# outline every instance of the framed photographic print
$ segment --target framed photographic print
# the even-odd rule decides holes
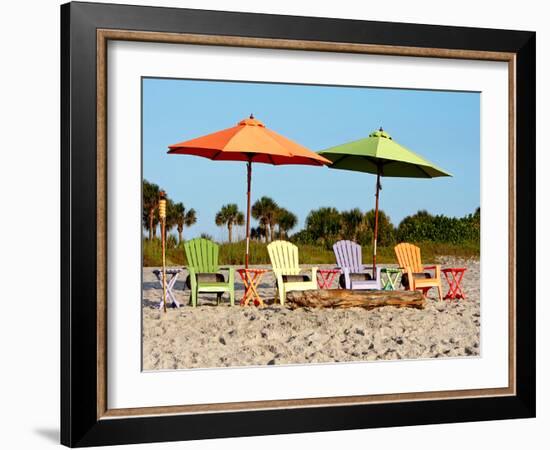
[[[535,33],[530,32],[70,2],[61,7],[62,100],[62,315],[61,326],[62,378],[62,443],[70,447],[535,417]]]

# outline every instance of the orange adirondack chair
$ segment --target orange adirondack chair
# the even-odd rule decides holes
[[[438,291],[439,302],[442,300],[441,271],[441,265],[423,266],[421,260],[420,248],[408,243],[400,243],[394,247],[400,268],[407,274],[409,290],[422,290],[424,297],[432,287],[436,287]],[[430,278],[426,278],[426,270],[433,270],[435,274]]]

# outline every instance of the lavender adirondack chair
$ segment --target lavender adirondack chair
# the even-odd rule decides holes
[[[367,279],[367,267],[362,264],[362,253],[361,246],[353,241],[346,240],[342,240],[335,243],[333,247],[339,269],[342,271],[344,278],[344,284],[346,289],[361,290],[366,290],[370,289],[377,290],[381,289],[381,281],[380,273],[381,267],[377,267],[376,275],[376,279]]]

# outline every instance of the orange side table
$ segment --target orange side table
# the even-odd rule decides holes
[[[240,302],[240,306],[249,306],[251,300],[255,306],[264,306],[264,303],[257,291],[258,286],[265,273],[270,271],[267,269],[258,269],[245,268],[241,269],[237,269],[237,272],[240,276],[245,287],[245,292]]]

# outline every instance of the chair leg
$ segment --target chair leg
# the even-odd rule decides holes
[[[278,289],[279,293],[280,303],[282,305],[284,305],[285,301],[286,293],[286,291],[283,286]]]
[[[230,305],[233,306],[234,306],[234,299],[235,295],[234,293],[234,289],[232,289],[229,291],[230,299]]]
[[[430,288],[422,287],[416,287],[416,284],[412,285],[409,282],[409,290],[414,291],[418,291],[422,292],[424,299],[428,299],[427,294]]]
[[[441,285],[438,285],[437,288],[438,289],[438,293],[439,301],[442,301],[442,290]]]
[[[196,307],[197,306],[198,288],[194,288],[196,289],[192,289],[191,294],[192,307]]]
[[[222,298],[223,293],[217,293],[217,305],[219,306],[220,303]]]

